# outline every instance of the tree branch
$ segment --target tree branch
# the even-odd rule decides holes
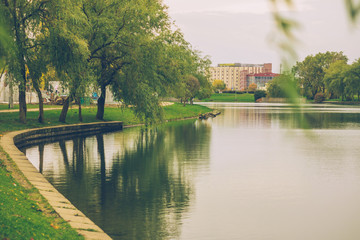
[[[121,25],[120,26],[117,30],[115,35],[112,40],[106,43],[105,43],[97,48],[91,52],[91,55],[94,55],[95,54],[102,49],[106,47],[111,45],[111,44],[115,43],[115,41],[118,37],[120,33],[120,31],[124,28],[126,24],[125,20],[125,16],[127,11],[126,10],[124,16],[122,20],[123,20],[123,24]],[[126,46],[128,45],[122,44]]]
[[[31,13],[25,16],[21,21],[23,23],[28,19],[30,18],[39,12],[41,12],[45,10],[46,9],[41,9],[45,4],[51,1],[52,0],[46,0],[42,2],[41,2],[38,7],[37,9],[36,9]]]

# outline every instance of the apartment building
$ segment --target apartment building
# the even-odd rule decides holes
[[[257,85],[257,89],[264,90],[266,89],[266,84],[270,81],[275,77],[279,76],[279,74],[273,73],[269,72],[271,73],[264,73],[252,74],[248,74],[246,78],[247,80],[247,86],[248,86],[253,83],[254,83]]]
[[[236,63],[232,64],[220,64],[216,67],[212,67],[209,69],[210,73],[210,81],[218,80],[222,80],[226,85],[227,89],[242,91],[240,90],[246,90],[251,82],[254,78],[248,81],[248,76],[252,76],[255,74],[267,73],[266,74],[272,73],[272,63],[256,64],[249,64]]]

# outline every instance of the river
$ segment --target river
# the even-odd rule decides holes
[[[198,240],[226,239],[281,240],[360,240],[360,108],[355,106],[313,105],[297,108],[282,104],[268,104],[212,103],[207,105],[222,111],[221,115],[213,119],[172,122],[149,130],[141,128],[129,128],[122,131],[41,144],[23,150],[30,160],[59,191],[114,239],[148,239],[165,240],[169,239]]]

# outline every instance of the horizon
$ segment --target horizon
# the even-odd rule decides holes
[[[209,56],[213,67],[219,64],[243,62],[254,64],[273,63],[273,72],[279,72],[281,64],[279,51],[274,40],[277,36],[276,28],[272,18],[272,9],[269,0],[225,0],[220,2],[213,0],[199,0],[195,1],[185,0],[165,0],[164,4],[168,6],[168,11],[171,18],[184,34],[185,38],[195,49],[201,51],[203,56]],[[360,28],[352,24],[345,10],[344,1],[312,0],[293,0],[295,6],[291,9],[282,5],[279,10],[281,14],[299,23],[300,27],[293,30],[296,40],[293,45],[298,57],[291,65],[298,61],[303,61],[306,56],[315,55],[320,52],[343,52],[349,59],[350,64],[360,57],[360,48],[358,44],[360,37]]]

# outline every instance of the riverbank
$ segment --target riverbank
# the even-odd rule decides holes
[[[76,231],[70,228],[69,224],[57,215],[47,202],[40,194],[38,190],[31,185],[7,154],[0,148],[0,232],[0,239],[83,239]],[[37,123],[37,112],[29,112],[27,125],[21,124],[18,120],[18,113],[0,113],[0,135],[11,131],[41,127],[63,125],[57,119],[61,110],[47,110],[45,113],[46,123],[42,124]],[[164,118],[167,120],[182,119],[192,117],[197,117],[199,114],[208,112],[211,110],[205,106],[195,105],[183,107],[181,104],[172,104],[164,107]],[[125,125],[130,125],[143,123],[140,119],[137,119],[132,110],[128,108],[122,109],[115,107],[108,107],[105,111],[105,119],[108,121],[123,121]],[[98,122],[95,118],[96,108],[85,108],[83,111],[83,122]],[[77,108],[71,108],[68,113],[67,124],[79,123],[77,116]]]
[[[246,93],[239,94],[233,93],[214,93],[208,98],[200,100],[195,100],[198,102],[255,102],[254,98],[254,94]]]
[[[0,135],[6,132],[27,129],[43,127],[55,126],[64,124],[58,121],[61,109],[45,110],[45,122],[42,124],[37,122],[38,112],[36,111],[27,112],[27,123],[23,124],[19,121],[18,112],[0,112]],[[211,110],[205,106],[197,105],[187,105],[184,107],[178,103],[164,106],[164,119],[169,120],[185,118],[198,116],[199,114],[208,112]],[[137,118],[131,108],[123,108],[115,106],[109,106],[105,108],[104,121],[122,121],[126,125],[142,124],[142,120]],[[90,123],[100,121],[95,118],[97,109],[96,106],[91,106],[86,108],[82,108],[83,123]],[[80,123],[78,119],[78,110],[77,106],[74,106],[69,109],[65,124],[74,124]]]

